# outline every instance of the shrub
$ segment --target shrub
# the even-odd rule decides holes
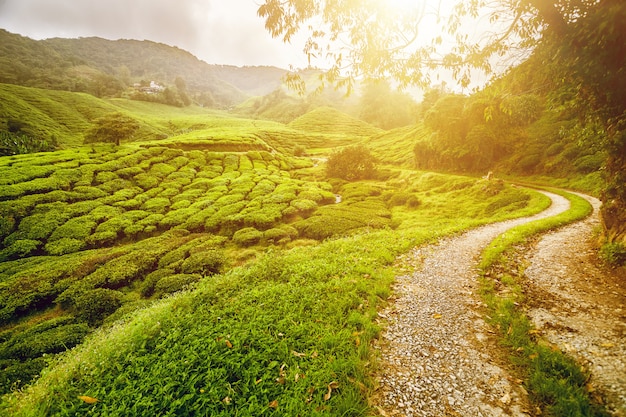
[[[174,270],[166,268],[161,268],[148,274],[144,279],[140,287],[139,291],[142,297],[148,298],[154,294],[155,288],[156,283],[162,278],[167,276],[171,276],[176,274]]]
[[[79,217],[73,218],[57,228],[51,235],[49,239],[52,241],[64,238],[80,240],[85,240],[92,232],[92,230],[96,227],[96,223],[91,216],[83,216]]]
[[[315,201],[310,200],[306,199],[299,199],[301,198],[290,201],[290,206],[296,209],[298,211],[296,212],[305,213],[309,213],[316,209],[317,205]]]
[[[11,244],[13,240],[23,239],[46,240],[63,221],[64,219],[54,215],[56,212],[49,212],[44,214],[38,213],[25,218],[20,221],[17,232],[12,235],[5,240],[5,244]]]
[[[85,247],[85,241],[71,238],[61,238],[61,239],[49,242],[45,245],[45,249],[50,255],[57,256],[63,255],[79,251]]]
[[[95,177],[95,183],[98,184],[104,184],[110,181],[111,181],[115,180],[120,178],[119,177],[116,173],[112,172],[105,171],[101,172],[98,172]]]
[[[376,172],[375,159],[366,147],[361,145],[344,148],[338,151],[333,152],[328,159],[326,172],[329,177],[341,178],[350,181],[365,179],[370,179],[374,177]]]
[[[198,281],[203,277],[199,274],[175,274],[177,275],[172,275],[161,278],[155,285],[155,294],[160,296],[173,293],[184,289],[191,284]]]
[[[241,229],[234,233],[233,238],[232,238],[235,243],[241,246],[250,246],[255,244],[259,242],[263,237],[263,233],[256,229],[251,227]]]
[[[59,353],[80,343],[89,331],[88,327],[84,324],[66,324],[47,329],[39,330],[32,328],[24,332],[20,332],[9,340],[5,342],[0,350],[0,356],[7,358],[22,359],[20,360],[35,358],[45,353]]]
[[[113,231],[100,231],[102,232],[97,232],[88,237],[85,241],[87,245],[98,248],[99,247],[107,246],[114,243],[118,236],[118,233]],[[141,229],[143,230],[143,226]]]
[[[41,242],[37,240],[18,240],[13,243],[9,246],[1,251],[0,252],[0,263],[10,259],[17,259],[26,257],[36,251],[41,244]]]
[[[217,274],[221,272],[224,265],[224,252],[215,249],[194,253],[184,260],[181,266],[181,272],[188,274],[201,274],[205,276],[210,275]]]
[[[609,265],[614,266],[622,266],[626,265],[626,245],[620,242],[616,242],[612,243],[606,243],[601,247],[600,251],[600,255],[603,260]]]
[[[114,233],[117,235],[121,233],[125,228],[133,224],[134,223],[130,220],[119,215],[112,218],[102,223],[96,228],[95,233],[103,233],[105,232]]]
[[[82,200],[94,200],[108,196],[108,194],[104,191],[99,188],[90,186],[75,186],[72,191],[77,194],[77,199]]]
[[[159,179],[151,175],[144,173],[134,176],[135,183],[144,190],[148,190],[157,187],[159,184]]]
[[[6,216],[0,215],[0,240],[11,234],[14,229],[16,223],[14,218]]]
[[[132,188],[134,184],[132,182],[119,178],[118,179],[112,180],[98,186],[99,188],[108,193],[111,194],[121,191],[125,191],[128,189]],[[109,197],[114,201],[121,201],[126,198],[122,195],[115,194],[117,195]]]
[[[77,316],[85,321],[91,326],[96,326],[102,323],[105,318],[117,310],[122,304],[123,295],[121,292],[104,288],[95,288],[97,289],[88,290],[84,292],[74,300],[74,306]]]
[[[419,207],[421,203],[419,199],[414,195],[413,194],[409,196],[406,202],[406,206],[411,209],[413,209]]]
[[[265,240],[269,243],[273,243],[286,242],[292,239],[291,238],[289,231],[282,228],[273,228],[263,232],[263,236]],[[296,233],[297,235],[297,230]]]
[[[142,205],[142,209],[145,210],[154,212],[159,213],[164,213],[170,205],[170,200],[165,197],[156,197],[158,198],[153,198],[147,201]]]
[[[159,178],[163,179],[167,177],[169,175],[177,170],[176,168],[169,165],[165,163],[157,163],[152,166],[149,172],[150,176]]]

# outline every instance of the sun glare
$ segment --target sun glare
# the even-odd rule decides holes
[[[381,0],[385,3],[390,7],[399,11],[409,11],[414,9],[420,6],[420,2],[416,0]]]

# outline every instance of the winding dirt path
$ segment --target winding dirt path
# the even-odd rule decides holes
[[[594,247],[595,233],[600,224],[599,215],[600,202],[594,198],[583,196],[594,206],[594,214],[586,219],[545,235],[534,244],[526,257],[527,266],[525,273],[528,283],[527,293],[530,305],[529,316],[544,338],[572,356],[592,373],[590,385],[605,403],[614,416],[626,417],[626,278],[599,265]]]
[[[399,260],[408,273],[398,277],[394,286],[394,303],[381,315],[389,321],[381,348],[381,368],[378,390],[374,399],[381,416],[427,417],[458,416],[470,417],[529,416],[526,391],[489,354],[489,329],[479,313],[482,303],[477,293],[477,258],[485,247],[496,237],[512,227],[538,219],[552,216],[569,209],[569,202],[561,196],[545,193],[554,201],[550,208],[535,216],[488,225],[413,251]]]

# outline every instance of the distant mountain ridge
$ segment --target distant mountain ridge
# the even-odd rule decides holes
[[[171,88],[182,82],[187,94],[197,103],[213,107],[229,107],[242,102],[250,96],[265,95],[279,88],[286,70],[274,67],[239,67],[224,65],[212,65],[200,60],[190,53],[179,48],[150,41],[126,40],[110,40],[94,37],[73,39],[53,38],[38,41],[0,29],[0,82],[40,88],[90,93],[99,97],[119,95],[136,83],[154,81]]]

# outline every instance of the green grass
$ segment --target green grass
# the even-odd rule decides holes
[[[592,207],[586,200],[573,194],[555,190],[549,190],[567,198],[571,204],[570,209],[559,215],[518,226],[495,239],[482,254],[481,265],[482,274],[481,289],[486,304],[490,324],[497,329],[499,338],[517,372],[530,394],[533,401],[549,416],[609,416],[602,407],[591,400],[586,388],[588,376],[582,368],[571,358],[540,338],[524,313],[523,272],[512,260],[515,248],[526,243],[534,236],[584,218],[591,213]],[[506,274],[502,271],[513,271]]]
[[[397,255],[414,246],[466,228],[516,214],[497,210],[489,216],[476,217],[475,210],[460,211],[456,222],[445,221],[446,212],[433,219],[433,212],[416,210],[406,206],[384,206],[383,193],[399,186],[392,181],[342,185],[346,204],[356,204],[379,198],[378,210],[384,213],[412,213],[418,226],[408,226],[395,230],[389,228],[327,241],[317,245],[296,245],[290,250],[271,249],[255,262],[203,280],[195,284],[184,276],[163,284],[191,283],[194,289],[160,301],[89,337],[87,342],[58,358],[32,387],[4,398],[2,408],[15,415],[57,415],[90,412],[96,415],[140,415],[170,412],[194,412],[200,415],[367,415],[367,399],[371,391],[374,354],[371,342],[378,337],[377,311],[386,303],[394,273],[391,266]],[[510,189],[504,187],[496,193],[484,191],[479,180],[422,173],[405,177],[408,188],[419,187],[418,198],[427,200],[433,189],[439,189],[450,206],[457,206],[475,192],[474,203],[493,203]],[[538,211],[543,207],[542,199],[526,198],[522,190],[512,190],[528,203],[525,210]],[[184,249],[176,256],[163,257],[163,277],[168,277],[165,264],[176,265],[177,259],[186,259]],[[89,405],[77,398],[82,395],[98,398],[98,403]],[[332,396],[325,399],[330,384]],[[137,257],[129,254],[129,262]]]
[[[342,136],[355,136],[363,138],[368,138],[382,133],[382,130],[331,107],[319,107],[299,117],[288,124],[292,128],[305,132],[309,132],[327,134]]]

